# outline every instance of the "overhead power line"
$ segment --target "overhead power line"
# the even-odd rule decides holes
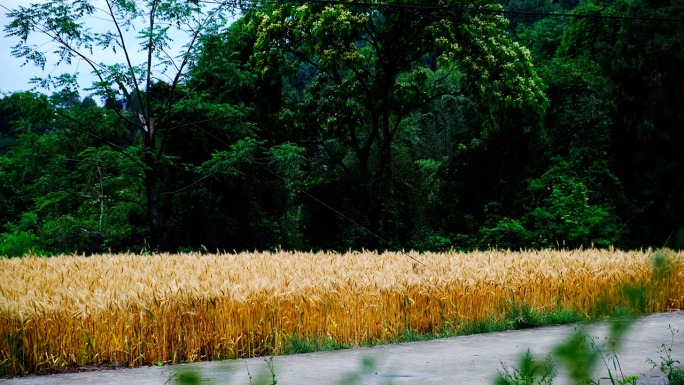
[[[533,18],[560,17],[568,17],[584,19],[607,20],[638,21],[648,21],[665,22],[684,23],[684,19],[672,18],[659,18],[632,16],[608,15],[565,13],[539,12],[509,11],[485,8],[478,8],[451,6],[429,6],[417,4],[373,3],[350,1],[328,0],[303,0],[281,1],[268,1],[247,0],[239,3],[242,4],[252,3],[254,8],[258,8],[265,9],[267,5],[290,4],[317,4],[340,5],[355,7],[378,8],[392,8],[431,11],[453,11],[471,14],[512,16]],[[222,4],[225,2],[206,0],[202,3],[218,4]]]
[[[409,255],[404,251],[376,233],[364,226],[360,224],[345,214],[322,201],[285,178],[271,170],[264,165],[258,162],[251,160],[252,163],[260,167],[277,178],[281,180],[293,188],[294,188],[308,197],[335,213],[340,217],[360,228],[369,234],[388,245],[400,253],[423,266],[428,267],[423,262]]]

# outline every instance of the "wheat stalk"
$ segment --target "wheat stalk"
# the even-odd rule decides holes
[[[590,250],[566,251],[497,251],[410,254],[427,264],[421,267],[401,253],[385,252],[251,253],[135,255],[131,254],[9,259],[0,259],[0,333],[7,337],[0,344],[0,363],[7,373],[25,373],[52,366],[107,360],[137,364],[231,358],[281,353],[290,335],[302,338],[330,338],[344,344],[361,344],[368,341],[391,338],[407,329],[419,332],[458,329],[462,322],[502,316],[507,301],[521,301],[537,309],[572,308],[590,315],[599,301],[615,306],[621,302],[623,285],[636,282],[659,283],[649,290],[647,310],[661,312],[681,308],[684,300],[684,253],[667,250],[656,251],[669,258],[671,270],[663,277],[655,278],[650,265],[654,251]]]

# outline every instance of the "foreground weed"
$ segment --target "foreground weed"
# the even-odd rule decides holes
[[[510,371],[502,361],[502,370],[498,372],[498,377],[495,383],[497,385],[551,385],[554,378],[556,377],[557,373],[554,369],[554,363],[549,355],[543,364],[535,362],[529,348],[521,359],[519,369],[514,368]]]
[[[253,378],[250,372],[246,360],[245,364],[250,385],[276,385],[277,383],[273,361],[273,356],[270,356],[268,359],[264,358],[264,360],[268,367],[268,372],[262,371],[258,374],[256,379]]]
[[[171,378],[171,383],[174,383],[178,385],[199,385],[201,380],[200,376],[193,370],[189,369],[180,373],[176,376]],[[166,382],[169,383],[169,381]]]
[[[339,384],[342,385],[352,385],[357,384],[361,382],[363,376],[373,372],[376,367],[376,363],[374,359],[369,357],[363,357],[362,360],[362,366],[360,372],[351,373],[344,378]]]
[[[554,353],[569,370],[570,376],[575,383],[582,384],[599,384],[601,380],[608,380],[613,385],[636,384],[637,376],[625,377],[618,356],[619,347],[625,334],[633,324],[635,318],[628,317],[611,322],[609,336],[604,339],[602,344],[598,343],[602,340],[597,337],[591,337],[585,329],[581,329],[574,337],[554,349]],[[607,377],[602,377],[595,381],[590,378],[594,368],[601,361],[607,370]]]
[[[272,382],[269,384],[267,385],[276,385],[277,383],[273,363],[273,356],[272,356],[268,358],[270,359],[265,359],[263,360],[267,363],[270,373]]]
[[[603,339],[593,337],[583,328],[577,331],[570,339],[554,348],[552,353],[566,368],[573,383],[584,385],[599,385],[603,379],[614,385],[636,384],[638,376],[625,376],[618,355],[621,342],[634,321],[634,317],[625,317],[611,322],[608,336]],[[543,366],[534,361],[529,349],[521,359],[519,369],[514,368],[511,372],[502,361],[503,370],[499,372],[495,385],[551,385],[557,373],[550,354]],[[662,370],[670,372],[674,362],[667,347],[663,347],[664,356]],[[590,379],[597,364],[601,363],[606,369],[608,375],[595,380]]]
[[[684,369],[680,366],[675,365],[682,363],[672,358],[672,348],[674,345],[674,339],[675,333],[679,330],[673,329],[670,324],[669,328],[672,335],[672,339],[670,344],[663,344],[659,347],[658,352],[660,355],[661,362],[658,364],[650,358],[646,360],[653,365],[652,369],[658,367],[663,373],[667,375],[668,383],[670,385],[684,385]]]

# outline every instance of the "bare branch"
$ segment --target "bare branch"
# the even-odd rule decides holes
[[[109,70],[101,65],[95,62],[73,47],[68,42],[64,41],[60,35],[52,33],[42,25],[35,22],[31,21],[33,28],[40,33],[42,33],[63,46],[89,64],[100,80],[100,81],[104,83],[104,79],[102,75],[101,71],[109,72]],[[130,124],[141,127],[139,123],[132,121],[125,117],[118,111],[114,112],[123,120]],[[119,83],[120,88],[125,92],[126,92],[125,88]],[[111,90],[107,90],[111,97],[115,96],[111,94]]]
[[[334,155],[327,145],[326,145],[324,141],[319,142],[319,143],[326,151],[330,157],[334,161],[340,165],[345,172],[346,174],[350,175],[349,171],[345,165],[342,161],[342,160],[335,156]]]
[[[65,127],[65,128],[73,130],[95,138],[101,141],[111,147],[111,148],[127,157],[139,166],[145,170],[145,166],[129,154],[125,152],[125,149],[121,147],[90,131],[85,126],[85,124],[62,112],[57,109],[53,110],[58,114],[86,128],[85,130],[81,130],[73,127]]]
[[[151,75],[152,60],[153,48],[153,35],[155,19],[156,9],[159,0],[155,0],[152,5],[152,8],[150,12],[150,21],[149,32],[150,36],[149,38],[147,70],[146,91],[150,91]],[[141,104],[140,108],[146,112],[146,120],[143,124],[147,125],[149,134],[149,140],[152,142],[154,139],[154,134],[152,131],[153,128],[151,124],[151,107],[148,99],[146,105]]]
[[[222,170],[215,170],[217,171],[212,172],[192,183],[175,191],[167,192],[160,193],[159,196],[168,195],[172,195],[185,190],[195,185],[212,176]]]
[[[163,132],[175,130],[186,126],[195,125],[202,123],[210,122],[216,120],[214,119],[204,119],[206,120],[195,121],[197,122],[192,122],[175,126],[166,129],[160,130],[158,131],[165,131]]]
[[[135,200],[124,198],[113,197],[103,196],[98,196],[96,197],[75,193],[67,190],[55,185],[50,185],[50,187],[56,190],[85,199],[100,200],[104,199],[109,200],[119,201],[133,203],[139,205],[142,209],[146,211],[148,209],[144,205],[139,202]]]
[[[139,101],[141,107],[142,109],[143,103],[139,87],[131,61],[129,55],[128,51],[125,44],[125,40],[117,20],[115,16],[109,0],[106,0],[106,3],[109,9],[109,12],[113,21],[114,21],[116,27],[121,41],[123,51],[124,51],[129,69],[136,89]],[[129,93],[124,90],[121,90],[127,94]]]
[[[173,57],[164,49],[162,49],[162,51],[164,54],[171,62],[178,72],[180,72],[180,70],[177,65],[173,59]],[[170,80],[170,77],[169,78]]]
[[[80,163],[88,164],[93,166],[98,167],[104,168],[109,170],[113,170],[123,174],[134,176],[144,181],[144,178],[140,175],[138,174],[121,171],[117,169],[111,167],[105,166],[100,163],[89,162],[87,161],[75,159],[65,158],[64,160],[66,161]]]
[[[177,72],[172,84],[170,92],[167,101],[167,107],[168,113],[159,121],[160,125],[172,112],[172,108],[171,108],[175,91],[178,85],[183,70],[189,61],[190,53],[194,47],[198,37],[202,29],[209,21],[223,6],[222,4],[211,12],[205,18],[194,32],[191,42],[189,43],[182,62],[180,68],[177,67]],[[166,133],[163,138],[158,150],[157,161],[159,161],[162,153],[165,146],[168,133]]]

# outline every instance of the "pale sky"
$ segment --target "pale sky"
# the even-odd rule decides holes
[[[0,61],[0,90],[6,93],[29,90],[35,86],[29,83],[31,77],[47,77],[49,73],[53,77],[66,73],[79,73],[79,87],[88,88],[96,78],[92,75],[90,66],[83,61],[75,62],[70,65],[62,64],[56,67],[57,56],[53,54],[48,54],[44,71],[30,62],[21,67],[25,60],[15,58],[11,55],[12,47],[19,43],[19,39],[15,37],[7,37],[4,28],[11,21],[6,15],[7,11],[0,6]],[[146,53],[137,51],[140,49],[136,31],[131,30],[125,34],[127,44],[133,65],[146,62]],[[122,51],[118,49],[116,54],[110,49],[106,51],[94,49],[92,57],[96,62],[103,62],[107,64],[125,63],[125,57]],[[86,26],[97,32],[102,32],[115,28],[111,19],[106,19],[107,15],[103,13],[100,17],[92,18],[85,20]],[[183,45],[189,41],[186,35],[172,28],[169,34],[173,40],[169,54],[175,57],[181,52]],[[28,43],[37,45],[45,52],[52,52],[58,45],[50,41],[48,37],[36,35],[35,39],[30,39]],[[37,0],[0,0],[0,5],[10,9],[16,9],[20,6],[28,7],[32,3],[37,3]],[[50,94],[55,90],[36,89],[36,91]],[[81,97],[87,96],[90,92],[81,90]],[[104,2],[96,1],[95,4],[104,6]],[[165,78],[164,74],[159,74],[160,78]],[[0,98],[4,97],[0,93]]]

